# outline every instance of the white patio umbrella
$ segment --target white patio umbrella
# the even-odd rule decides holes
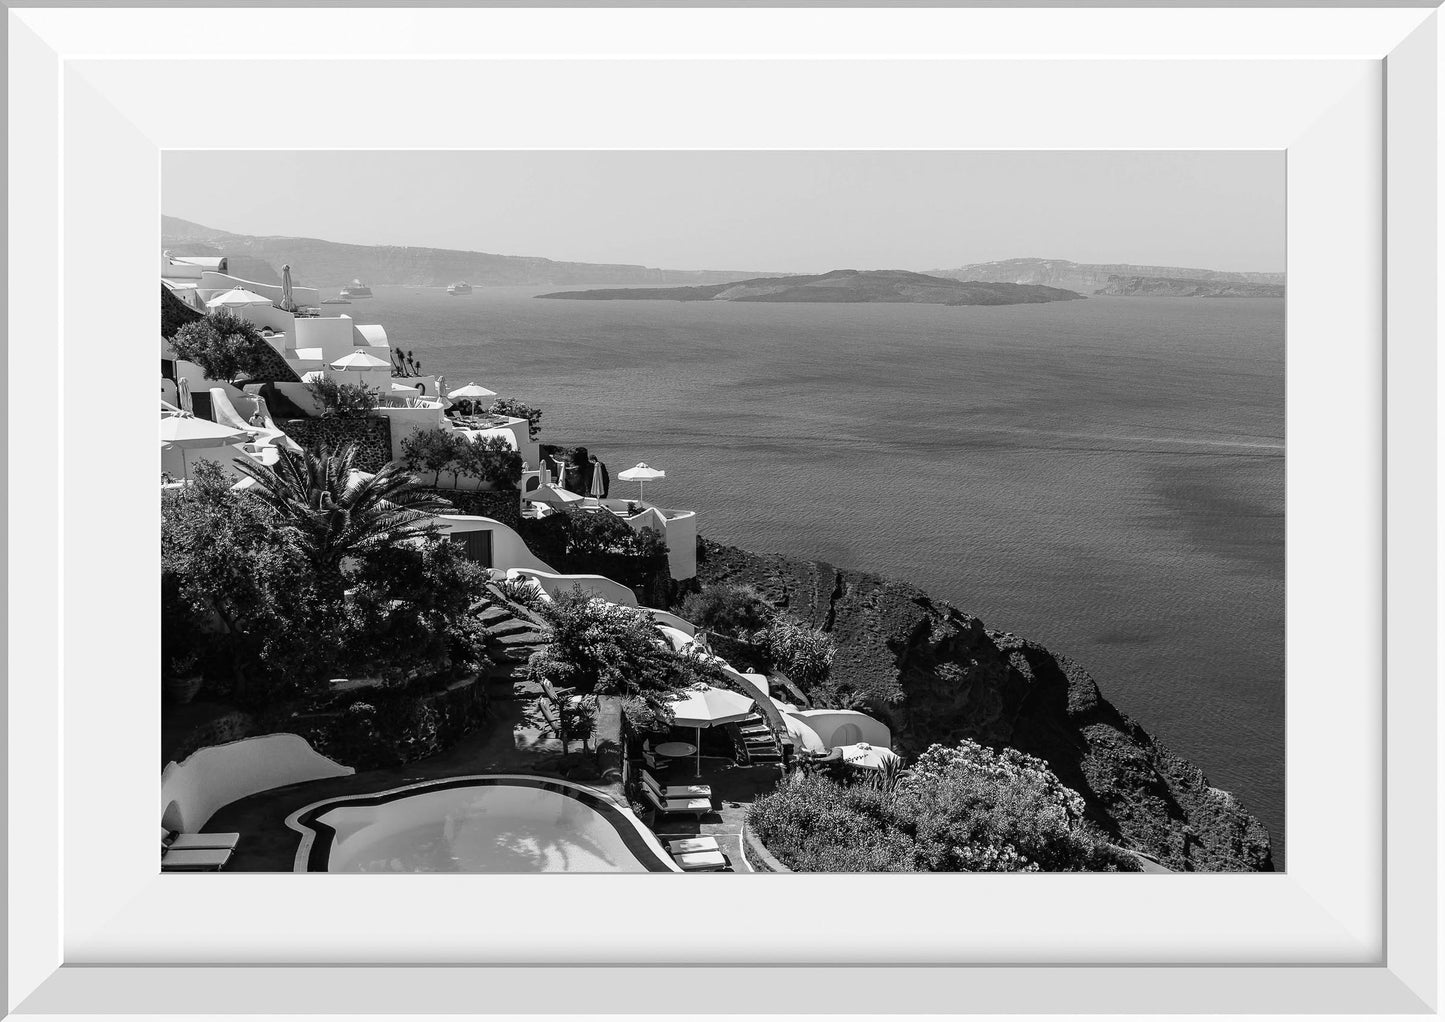
[[[234,310],[251,306],[269,306],[273,304],[270,299],[244,288],[234,288],[212,298],[206,303],[208,308],[215,309],[224,308],[228,310]]]
[[[331,368],[341,371],[367,371],[379,368],[391,368],[391,363],[363,351],[358,351],[330,363]]]
[[[182,411],[188,415],[193,415],[193,404],[188,379],[183,376],[179,376],[177,383],[177,397],[178,403]]]
[[[189,450],[221,447],[248,440],[249,434],[206,420],[187,415],[162,416],[161,423],[161,441],[163,448],[177,448],[181,451],[183,467],[183,478],[188,479],[188,469],[185,452]]]
[[[850,745],[836,747],[842,754],[843,761],[849,765],[864,769],[877,770],[882,769],[886,763],[899,759],[899,755],[887,748],[872,746],[865,742]]]
[[[447,397],[452,400],[468,400],[475,401],[497,396],[497,393],[472,382],[467,385],[448,393]]]
[[[281,306],[284,310],[292,311],[294,308],[292,293],[292,283],[289,263],[282,266],[282,289]]]
[[[696,773],[700,777],[700,732],[702,728],[735,722],[749,717],[753,711],[753,699],[736,692],[707,685],[700,685],[687,691],[682,698],[672,704],[677,726],[693,726],[697,733],[697,750]]]
[[[639,501],[642,500],[644,482],[665,478],[665,471],[652,468],[645,463],[641,463],[618,473],[618,478],[622,480],[639,482]]]

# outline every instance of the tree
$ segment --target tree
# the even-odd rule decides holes
[[[515,450],[504,436],[485,436],[469,441],[461,439],[458,458],[463,471],[483,482],[498,488],[515,488],[521,478],[524,462],[519,452]]]
[[[484,597],[487,572],[449,539],[438,537],[423,541],[375,546],[361,553],[347,577],[348,594],[347,603],[348,650],[354,658],[366,662],[368,673],[399,683],[450,672],[483,670],[487,665],[485,628],[471,615],[471,607]]]
[[[264,375],[270,364],[271,350],[255,325],[228,313],[214,313],[181,326],[170,342],[177,358],[191,362],[200,367],[208,379],[226,382],[234,386],[243,378],[256,378]]]
[[[664,713],[669,697],[694,682],[720,680],[721,672],[700,660],[675,653],[652,618],[643,611],[597,599],[585,591],[575,589],[538,608],[547,626],[547,643],[533,654],[528,665],[529,676],[556,689],[569,688],[585,693],[638,698]]]
[[[510,398],[499,398],[494,401],[489,410],[491,414],[512,417],[523,418],[528,421],[529,439],[536,440],[540,434],[540,422],[543,414],[541,409],[529,405],[519,400]]]
[[[388,464],[369,477],[355,469],[358,451],[354,443],[337,449],[321,448],[298,455],[282,450],[274,468],[239,462],[236,467],[255,482],[250,491],[270,509],[279,528],[287,530],[315,570],[323,595],[338,600],[343,592],[342,562],[347,556],[363,553],[376,546],[423,538],[432,532],[428,516],[447,513],[453,509],[438,496],[420,488],[417,478],[396,464]]]
[[[401,447],[404,463],[414,471],[428,471],[434,474],[434,486],[439,486],[440,472],[449,468],[455,459],[457,438],[455,434],[438,429],[422,428],[414,431],[403,440]]]
[[[688,594],[679,611],[681,616],[696,625],[711,631],[749,641],[755,633],[766,629],[776,613],[759,591],[750,586],[730,583],[713,583],[704,586],[700,591]]]
[[[233,698],[244,704],[263,703],[282,691],[303,692],[321,679],[334,652],[332,631],[316,612],[315,578],[289,533],[277,529],[268,508],[249,494],[232,490],[230,481],[215,462],[203,459],[192,469],[190,485],[163,494],[161,534],[162,649],[169,661],[197,656],[229,671]]]

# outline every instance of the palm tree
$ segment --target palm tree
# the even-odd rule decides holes
[[[339,598],[343,591],[342,563],[346,557],[379,545],[389,545],[429,533],[428,516],[453,510],[444,500],[421,488],[416,477],[397,464],[388,464],[369,477],[357,470],[358,447],[353,443],[334,450],[324,447],[297,455],[283,450],[273,468],[237,461],[237,468],[255,482],[249,491],[270,508],[281,527],[292,534],[313,564],[320,587],[330,598]]]

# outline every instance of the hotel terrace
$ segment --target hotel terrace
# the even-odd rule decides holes
[[[540,443],[528,417],[474,407],[468,396],[492,394],[477,383],[451,391],[444,377],[424,373],[380,325],[359,322],[313,288],[292,285],[287,267],[279,286],[231,276],[225,258],[164,253],[161,266],[163,317],[174,340],[176,324],[208,317],[249,322],[266,348],[250,355],[268,368],[256,378],[214,380],[163,337],[161,348],[162,490],[186,494],[202,462],[214,463],[234,490],[256,486],[252,471],[342,444],[357,445],[357,481],[392,465],[407,466],[420,436],[514,452],[522,468],[515,484],[459,472],[434,474],[451,510],[427,513],[425,524],[486,570],[487,597],[473,609],[486,638],[490,668],[427,697],[463,708],[468,724],[425,756],[386,767],[360,766],[323,754],[302,734],[324,714],[293,714],[295,724],[251,720],[197,696],[199,678],[168,678],[160,808],[163,870],[430,871],[744,871],[784,869],[746,829],[747,808],[801,763],[884,771],[897,763],[888,727],[862,712],[813,706],[786,677],[732,666],[725,644],[673,613],[643,606],[635,589],[603,573],[569,574],[535,554],[522,533],[554,516],[601,515],[666,543],[665,575],[683,585],[697,576],[697,512],[570,490],[567,457]],[[658,645],[688,656],[714,679],[674,695],[667,729],[647,733],[630,723],[619,699],[555,689],[527,668],[548,642],[547,604],[578,599],[648,615]],[[331,680],[333,703],[353,710],[379,703],[387,685],[374,677]],[[587,699],[589,727],[573,738],[596,749],[578,761],[557,738],[559,717]],[[326,395],[360,385],[372,396],[360,414],[337,416]]]

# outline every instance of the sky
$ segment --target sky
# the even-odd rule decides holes
[[[632,263],[660,268],[813,272],[844,268],[929,270],[1020,256],[1178,266],[1237,271],[1285,270],[1285,161],[1283,152],[1167,151],[246,151],[170,151],[163,156],[162,209],[170,215],[235,233],[304,236],[340,242],[452,248],[584,262]]]

